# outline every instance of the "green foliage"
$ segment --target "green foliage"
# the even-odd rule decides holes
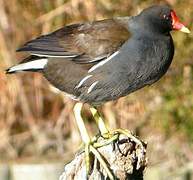
[[[193,96],[192,92],[193,84],[192,77],[190,83],[187,87],[185,84],[183,84],[185,80],[182,80],[182,78],[179,73],[178,77],[179,76],[178,78],[173,78],[172,84],[169,84],[170,87],[167,87],[167,88],[163,94],[164,104],[160,109],[160,111],[163,116],[163,126],[167,133],[172,134],[170,133],[177,132],[183,132],[188,135],[187,136],[192,143],[193,141]]]

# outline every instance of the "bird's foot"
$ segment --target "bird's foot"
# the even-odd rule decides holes
[[[145,158],[146,150],[147,143],[140,140],[134,135],[129,131],[127,130],[121,129],[118,129],[110,131],[108,133],[102,134],[103,135],[97,137],[97,136],[92,139],[93,145],[91,145],[95,148],[99,148],[107,145],[117,141],[119,140],[119,136],[122,135],[126,136],[128,139],[130,141],[135,143],[136,155],[137,159],[136,170],[137,170],[144,165],[145,161],[144,163]],[[104,139],[104,141],[102,143],[97,141],[99,137],[103,137]]]
[[[134,142],[136,145],[136,157],[138,158],[137,161],[136,170],[140,169],[144,164],[145,162],[146,164],[146,157],[145,159],[146,152],[147,142],[144,142],[138,139],[132,132],[125,129],[117,129],[111,132],[116,135],[120,135],[122,134],[128,137],[129,140]]]
[[[95,141],[91,141],[91,142],[87,144],[86,143],[84,148],[85,154],[85,161],[87,173],[88,176],[91,172],[91,166],[92,168],[91,163],[92,165],[91,160],[91,153],[95,156],[100,164],[106,172],[110,180],[114,180],[115,179],[114,176],[108,166],[108,165],[103,158],[100,153],[97,149],[97,145],[95,148]],[[103,146],[105,145],[104,143]]]

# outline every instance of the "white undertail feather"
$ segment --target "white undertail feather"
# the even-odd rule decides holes
[[[10,73],[18,71],[33,70],[39,70],[43,69],[46,64],[47,64],[48,60],[49,59],[43,58],[45,59],[40,59],[28,62],[21,64],[19,64],[10,68],[8,71],[8,73]]]

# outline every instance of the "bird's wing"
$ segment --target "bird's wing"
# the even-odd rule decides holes
[[[47,35],[44,35],[37,38],[28,42],[22,47],[16,51],[25,51],[30,53],[33,55],[49,57],[49,56],[54,57],[60,57],[68,59],[73,60],[78,63],[87,63],[96,62],[106,58],[112,54],[119,49],[122,44],[129,39],[130,35],[129,30],[128,32],[127,25],[128,21],[125,19],[118,18],[120,19],[110,19],[92,22],[90,23],[69,25]]]

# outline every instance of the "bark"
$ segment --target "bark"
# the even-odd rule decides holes
[[[116,179],[125,180],[123,179],[134,180],[143,180],[143,172],[147,165],[146,150],[147,145],[142,140],[143,147],[135,143],[132,139],[127,137],[123,135],[120,135],[117,141],[110,144],[97,149],[101,155],[108,165],[115,178]],[[73,160],[69,163],[65,165],[63,174],[60,176],[60,180],[70,180],[75,179],[80,180],[78,179],[85,180],[83,179],[93,180],[97,180],[108,179],[105,171],[100,164],[96,158],[96,157],[92,156],[91,166],[92,168],[89,176],[87,178],[86,172],[85,159],[84,152],[82,152],[77,154]],[[98,140],[98,142],[103,142],[104,140],[101,136]]]

